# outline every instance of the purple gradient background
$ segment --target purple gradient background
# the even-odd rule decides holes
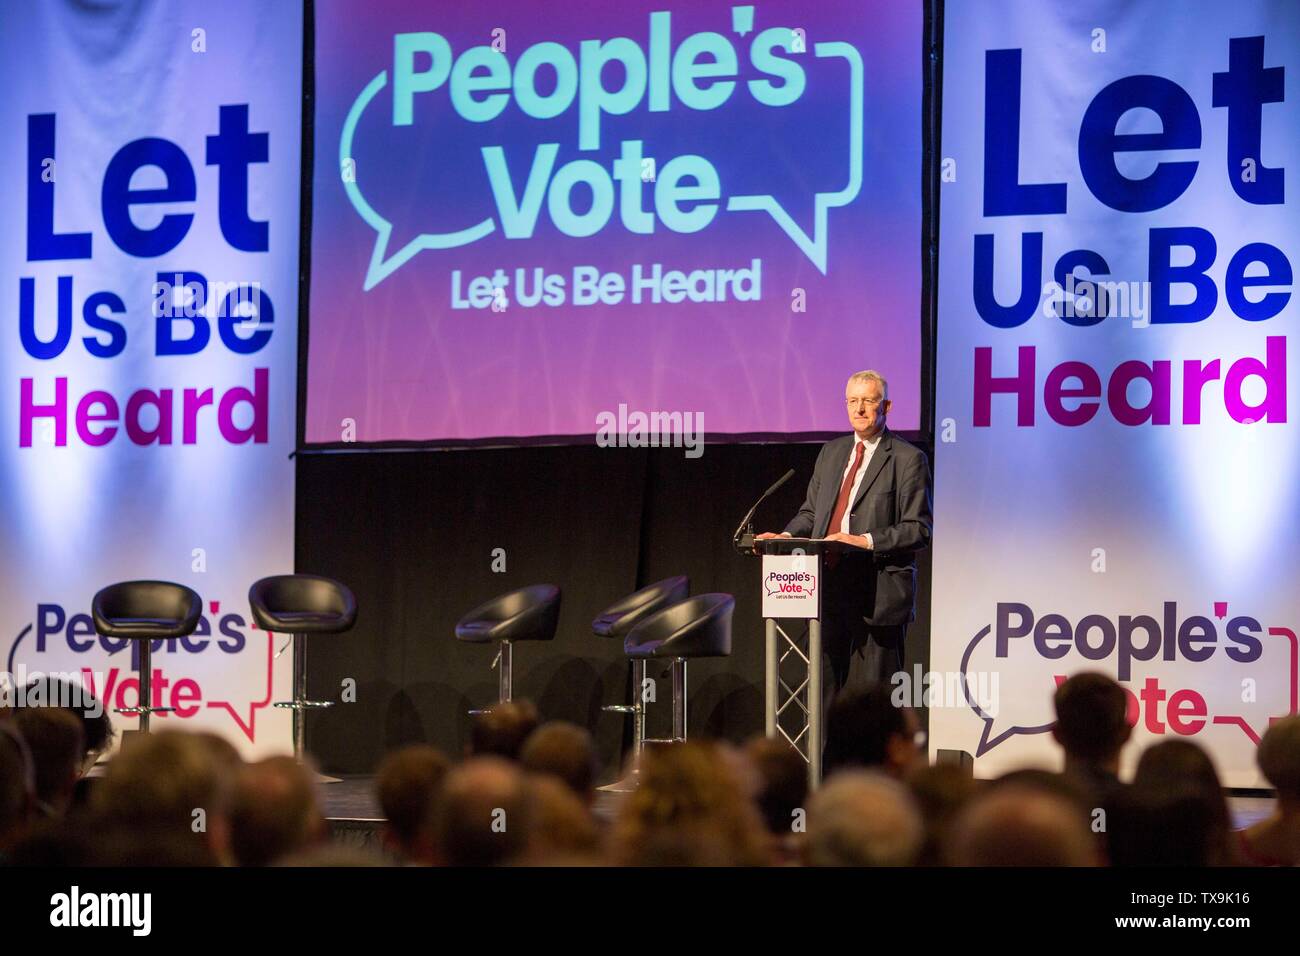
[[[448,3],[320,1],[316,4],[316,117],[306,441],[338,442],[343,419],[355,420],[357,441],[438,440],[594,434],[597,414],[626,402],[630,409],[702,412],[707,434],[796,433],[847,430],[840,391],[847,374],[871,366],[889,378],[895,429],[919,426],[922,30],[922,4],[895,1],[755,4],[755,32],[782,24],[807,31],[807,89],[793,106],[777,109],[758,106],[741,83],[719,110],[692,112],[674,98],[669,113],[650,114],[643,104],[623,117],[602,117],[600,150],[578,152],[576,105],[549,122],[523,117],[514,102],[491,124],[471,124],[452,113],[445,88],[417,98],[413,126],[391,127],[391,56],[394,33],[428,30],[447,36],[455,54],[490,41],[493,28],[505,28],[510,62],[534,42],[556,40],[575,52],[582,39],[628,36],[647,48],[650,11],[671,9],[673,46],[698,29],[722,32],[736,45],[741,80],[760,75],[748,64],[748,42],[731,31],[730,3],[570,3],[562,15],[539,4],[505,3],[475,10]],[[706,229],[690,235],[671,233],[659,221],[650,237],[628,232],[615,214],[602,231],[584,240],[563,236],[550,222],[544,201],[532,239],[508,240],[500,231],[461,249],[421,252],[369,292],[361,290],[375,235],[347,201],[336,163],[342,120],[361,89],[381,70],[390,70],[390,81],[360,120],[354,150],[360,190],[375,209],[394,223],[389,256],[420,231],[458,230],[496,213],[478,147],[502,145],[518,196],[537,142],[560,142],[556,166],[581,157],[609,167],[624,139],[642,139],[660,167],[674,156],[697,152],[717,167],[724,195],[771,192],[810,233],[814,192],[841,189],[848,173],[847,63],[841,58],[816,59],[811,48],[822,40],[848,40],[861,51],[867,69],[863,188],[851,206],[829,210],[828,274],[823,277],[765,212],[719,213]],[[574,265],[591,265],[629,277],[633,263],[675,269],[747,267],[754,257],[763,259],[763,299],[755,302],[510,307],[502,313],[450,308],[450,270],[460,268],[464,277],[541,266],[570,278]],[[806,289],[807,312],[791,311],[791,289]],[[645,187],[643,207],[653,209],[652,186]]]

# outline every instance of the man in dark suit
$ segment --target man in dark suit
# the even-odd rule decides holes
[[[824,558],[822,632],[828,679],[824,681],[827,714],[833,697],[844,691],[864,689],[903,669],[903,645],[908,625],[915,617],[916,553],[929,545],[932,528],[932,496],[929,463],[924,453],[891,433],[885,425],[890,403],[885,379],[874,371],[862,371],[849,378],[844,396],[853,434],[827,442],[819,453],[803,506],[781,534],[785,536],[824,538],[842,544],[845,551]],[[757,539],[776,537],[774,533],[763,533]]]

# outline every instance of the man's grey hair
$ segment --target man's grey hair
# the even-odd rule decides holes
[[[907,789],[900,783],[877,772],[846,769],[837,773],[812,797],[808,809],[808,832],[805,846],[806,862],[812,866],[908,866],[913,864],[922,846],[924,835],[922,818]]]
[[[874,382],[878,383],[881,389],[881,394],[883,399],[888,399],[888,387],[887,380],[879,373],[873,370],[865,370],[854,373],[848,380],[848,385],[858,382]]]

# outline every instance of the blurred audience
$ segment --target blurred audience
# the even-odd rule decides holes
[[[1242,831],[1239,844],[1245,863],[1266,866],[1300,866],[1300,715],[1292,715],[1273,722],[1261,741],[1257,755],[1257,764],[1264,777],[1276,789],[1277,799],[1273,812],[1265,819]]]
[[[769,863],[764,827],[754,803],[745,792],[742,780],[720,745],[706,741],[694,740],[672,745],[648,745],[641,755],[638,788],[624,797],[611,832],[610,856],[616,864],[638,866],[755,866]]]
[[[930,866],[942,865],[945,861],[943,854],[949,842],[952,822],[976,794],[976,784],[969,770],[954,764],[918,767],[906,781],[914,801],[921,815],[925,832],[923,845],[916,861],[917,865]]]
[[[13,717],[13,726],[22,737],[30,752],[34,770],[36,810],[44,819],[59,820],[66,814],[72,802],[75,788],[81,774],[85,754],[83,724],[71,711],[53,707],[24,707],[17,710]]]
[[[520,753],[520,765],[529,773],[550,775],[556,778],[569,788],[578,799],[588,806],[594,801],[597,769],[597,756],[593,738],[587,730],[566,721],[551,721],[541,725],[529,735]]]
[[[369,866],[390,863],[453,866],[761,866],[773,864],[818,866],[1190,866],[1300,864],[1300,715],[1274,721],[1258,749],[1259,768],[1278,794],[1270,816],[1234,834],[1225,791],[1207,751],[1177,737],[1149,746],[1140,756],[1131,785],[1120,784],[1118,759],[1131,734],[1123,688],[1105,675],[1084,672],[1056,688],[1054,736],[1065,752],[1064,773],[1022,768],[983,784],[958,765],[928,766],[917,716],[881,686],[837,699],[827,719],[827,781],[810,794],[804,757],[780,739],[755,738],[741,750],[710,740],[648,745],[640,758],[635,791],[596,800],[597,756],[591,733],[567,721],[538,724],[537,708],[525,700],[499,705],[474,719],[466,759],[456,766],[432,746],[412,745],[389,754],[376,770],[375,791],[386,822],[379,850],[331,841],[312,768],[283,755],[245,764],[229,741],[211,733],[164,729],[136,737],[110,761],[83,808],[74,801],[75,789],[113,730],[96,705],[63,706],[71,683],[42,682],[35,706],[15,706],[0,714],[0,862],[13,866]],[[596,814],[613,816],[603,828]]]
[[[44,675],[30,680],[25,687],[24,707],[14,708],[14,713],[47,708],[65,710],[77,719],[81,726],[82,739],[81,770],[87,770],[103,755],[109,751],[115,735],[111,720],[102,701],[82,684],[52,675]]]
[[[418,865],[430,865],[436,860],[433,829],[436,805],[451,764],[442,752],[428,745],[409,745],[389,754],[379,766],[375,783],[378,800],[386,822],[382,840],[384,848],[400,862]]]
[[[809,809],[806,861],[810,866],[827,867],[861,866],[882,867],[910,866],[916,861],[924,841],[924,827],[921,816],[907,790],[901,783],[879,772],[846,769],[831,777],[811,798]]]
[[[828,775],[839,769],[853,767],[878,770],[897,779],[903,779],[913,768],[925,762],[923,748],[924,737],[916,714],[908,707],[896,705],[892,698],[894,689],[891,684],[879,683],[866,690],[845,693],[835,699],[826,716],[826,738],[823,761],[824,771]]]
[[[230,861],[230,801],[238,764],[232,762],[230,745],[214,735],[168,730],[141,736],[112,759],[107,772],[92,793],[92,809],[108,836],[104,843],[106,865],[224,864]]]
[[[495,704],[490,709],[475,715],[471,723],[471,729],[468,756],[496,756],[509,761],[517,760],[526,740],[537,727],[539,722],[537,709],[531,701],[519,700]]]
[[[35,810],[36,798],[36,777],[31,755],[23,739],[10,720],[0,723],[0,861],[7,861],[12,848],[26,833]]]
[[[527,846],[517,862],[533,865],[593,865],[601,862],[601,834],[589,810],[589,805],[558,777],[547,774],[532,774],[525,777],[528,833]]]
[[[472,757],[448,773],[435,815],[434,836],[436,859],[444,866],[490,866],[516,862],[528,847],[529,832],[528,805],[523,772],[515,765],[500,756]]]
[[[802,838],[806,832],[806,814],[808,790],[808,765],[802,756],[784,741],[776,738],[758,737],[749,742],[744,752],[757,778],[756,803],[771,842],[770,852],[774,862],[784,864],[798,861],[801,853]]]
[[[1082,818],[1078,806],[1055,790],[1022,782],[1009,782],[991,788],[975,797],[952,823],[947,860],[957,866],[1039,867],[1092,866],[1101,864],[1101,853],[1091,831]]]
[[[1069,677],[1057,687],[1053,699],[1056,717],[1052,730],[1053,737],[1064,750],[1064,773],[1078,782],[1085,789],[1091,808],[1109,808],[1124,788],[1118,776],[1121,752],[1131,736],[1132,728],[1127,716],[1128,698],[1122,687],[1108,676],[1094,672],[1082,672]]]
[[[324,816],[318,804],[313,770],[288,756],[275,756],[246,765],[237,774],[230,805],[230,844],[233,860],[238,866],[253,867],[268,866],[291,854],[302,853],[324,841],[328,832]]]
[[[1212,760],[1201,747],[1187,740],[1173,739],[1154,744],[1142,753],[1132,783],[1118,802],[1118,829],[1112,820],[1110,843],[1110,858],[1113,865],[1174,865],[1221,866],[1239,862],[1237,848],[1231,840],[1231,818],[1227,800]],[[1136,819],[1130,823],[1124,815],[1136,812]]]

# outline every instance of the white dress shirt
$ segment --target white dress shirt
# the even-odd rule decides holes
[[[851,534],[850,527],[852,504],[856,499],[865,475],[872,457],[880,440],[880,434],[870,441],[865,441],[855,434],[854,439],[854,446],[850,453],[848,462],[841,476],[841,487],[854,463],[859,445],[865,445],[862,461],[850,493],[848,506],[845,510],[839,529],[830,529],[832,533],[837,530],[846,534]],[[869,533],[864,535],[871,544],[871,537]]]

